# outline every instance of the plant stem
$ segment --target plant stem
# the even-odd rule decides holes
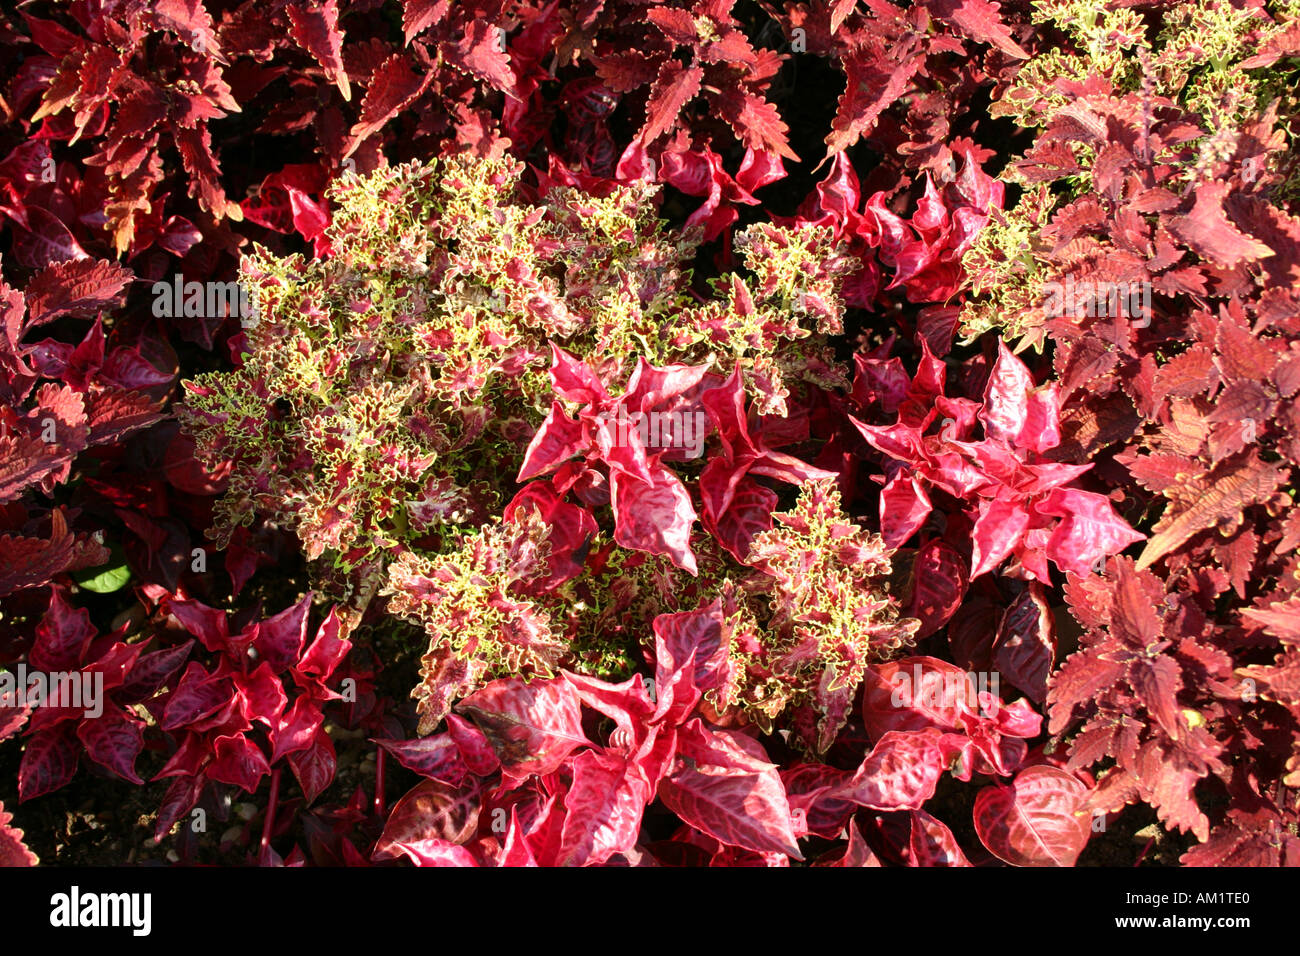
[[[282,772],[280,768],[275,768],[272,773],[271,790],[264,822],[260,845],[259,860],[264,858],[269,847],[278,800]]]

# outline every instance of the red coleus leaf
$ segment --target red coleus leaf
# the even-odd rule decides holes
[[[694,45],[699,37],[695,21],[688,10],[663,7],[655,7],[646,11],[646,18],[662,31],[663,35],[677,45]]]
[[[290,34],[294,40],[317,61],[329,79],[336,84],[345,101],[351,98],[350,86],[342,58],[342,45],[343,35],[338,26],[339,10],[337,0],[308,0],[308,2],[288,5],[287,12],[291,26]]]
[[[403,27],[407,46],[413,38],[431,27],[443,21],[451,7],[451,0],[405,0],[403,14]]]
[[[939,745],[940,732],[931,728],[923,731],[891,731],[882,736],[853,777],[830,795],[876,810],[917,810],[933,796],[938,780],[947,767],[943,749]]]
[[[576,748],[590,744],[582,730],[579,698],[573,686],[561,678],[527,683],[518,677],[493,682],[458,703],[457,709],[469,716],[486,736],[501,761],[503,776],[518,783],[530,775],[546,775],[554,772]]]
[[[50,513],[50,539],[34,537],[0,535],[0,598],[18,589],[43,585],[63,571],[102,564],[109,556],[107,549],[77,537],[68,531],[67,521],[60,509]]]
[[[477,830],[480,810],[480,799],[476,787],[459,788],[434,780],[424,780],[403,796],[393,808],[373,854],[374,859],[385,859],[408,851],[406,847],[417,846],[427,841],[436,841],[456,845],[467,843]]]
[[[158,0],[152,7],[152,14],[158,28],[171,32],[177,36],[181,42],[212,57],[220,62],[225,63],[211,16],[201,0]]]
[[[217,736],[213,742],[214,758],[205,771],[211,779],[241,787],[249,793],[255,792],[262,777],[270,774],[271,769],[262,750],[242,733]]]
[[[0,803],[0,868],[37,866],[39,862],[38,857],[27,848],[23,841],[23,830],[8,826],[14,817],[5,811],[2,803]]]
[[[394,53],[377,68],[370,78],[361,107],[360,117],[350,131],[348,143],[342,155],[345,159],[353,154],[360,145],[417,98],[430,82],[432,74],[421,77],[411,69],[409,57],[404,53]]]
[[[659,783],[658,794],[665,804],[687,823],[729,846],[762,853],[772,852],[802,859],[792,827],[790,807],[779,776],[758,742],[742,735],[708,727],[696,718],[682,728],[678,763],[673,771]]]
[[[677,61],[669,59],[664,62],[652,87],[646,107],[646,121],[640,132],[640,141],[648,145],[675,126],[679,112],[700,92],[704,71],[699,65],[685,66]]]
[[[69,721],[64,721],[47,730],[37,733],[26,742],[18,775],[19,802],[57,790],[70,782],[76,772],[81,747],[76,735],[77,725]]]
[[[1042,585],[1034,580],[1005,612],[999,625],[993,648],[995,666],[1004,677],[1040,706],[1046,698],[1048,678],[1055,662],[1056,642],[1054,616],[1047,602],[1046,593]]]
[[[893,44],[887,47],[878,41],[854,52],[842,59],[846,77],[846,87],[838,102],[837,114],[832,124],[832,131],[826,138],[828,156],[841,152],[854,144],[865,133],[874,127],[882,112],[905,93],[917,72],[925,66],[925,55],[917,53],[915,43]]]
[[[125,713],[119,707],[107,706],[100,717],[83,719],[77,727],[77,735],[85,746],[88,757],[123,778],[137,784],[143,784],[144,780],[135,772],[135,763],[144,745],[143,734],[144,722]]]
[[[630,851],[636,844],[644,808],[654,796],[652,784],[639,774],[630,771],[628,757],[608,751],[585,751],[572,760],[573,781],[565,798],[566,811],[559,854],[560,865],[601,865],[615,854]]]
[[[5,695],[0,695],[0,743],[16,734],[25,724],[31,711],[31,707],[28,703],[18,706]]]
[[[1052,766],[1036,765],[1021,771],[1010,785],[995,784],[981,791],[976,799],[974,811],[975,829],[984,845],[997,857],[1015,866],[1073,866],[1088,840],[1091,830],[1091,816],[1081,810],[1088,789],[1073,775]]]
[[[1241,232],[1226,216],[1224,202],[1231,188],[1228,182],[1212,181],[1203,183],[1195,191],[1195,200],[1191,213],[1168,220],[1168,229],[1198,255],[1209,261],[1231,267],[1243,261],[1251,261],[1273,255],[1273,250],[1266,244]]]
[[[874,740],[892,731],[919,731],[932,728],[941,732],[937,742],[957,778],[967,780],[973,770],[1004,775],[1013,771],[1028,751],[1023,739],[1038,735],[1041,719],[1023,700],[1007,707],[997,695],[998,674],[968,673],[947,662],[927,657],[914,657],[871,667],[863,684],[863,722]]]
[[[909,615],[923,622],[917,634],[918,640],[935,632],[951,619],[961,605],[967,589],[966,565],[957,550],[935,538],[922,546],[917,555],[913,567],[913,595]]]
[[[611,497],[616,522],[615,541],[621,546],[654,554],[665,554],[678,566],[692,574],[697,574],[696,560],[690,545],[690,529],[698,517],[685,486],[670,470],[661,465],[650,470],[650,481],[644,482],[615,470],[611,474]]]
[[[45,323],[65,314],[84,315],[120,304],[123,291],[134,277],[131,271],[117,264],[103,260],[71,259],[50,265],[33,277],[24,289],[28,310],[28,328]]]
[[[1028,59],[1030,55],[1014,41],[1000,14],[1000,4],[991,0],[932,0],[928,5],[935,16],[952,22],[964,33],[972,39],[994,45],[1009,56],[1019,59]]]
[[[443,42],[440,47],[444,56],[455,66],[482,79],[499,91],[510,93],[517,81],[508,56],[502,46],[503,31],[485,19],[474,17],[465,24],[457,43]]]
[[[967,867],[971,866],[951,831],[944,823],[922,810],[912,810],[911,833],[909,844],[909,865],[921,867]]]

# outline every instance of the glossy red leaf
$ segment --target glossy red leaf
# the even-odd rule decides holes
[[[99,718],[88,718],[80,722],[77,729],[77,736],[85,746],[87,757],[123,778],[137,784],[143,784],[144,780],[136,773],[135,763],[144,746],[143,732],[144,724],[138,719],[127,715],[118,707],[108,706]]]
[[[942,541],[935,539],[920,547],[913,565],[913,595],[909,614],[923,623],[917,634],[918,640],[932,634],[947,623],[961,605],[967,589],[967,578],[965,562],[957,551]]]
[[[317,702],[306,695],[298,696],[288,711],[277,715],[270,736],[272,743],[271,763],[275,763],[283,756],[304,750],[311,745],[323,723],[324,717]]]
[[[760,853],[771,852],[802,859],[792,827],[790,807],[776,769],[756,741],[739,734],[708,728],[697,718],[682,728],[683,742],[677,767],[659,784],[658,795],[684,821],[725,844]]]
[[[616,524],[615,541],[623,547],[667,556],[678,566],[692,574],[697,572],[696,558],[690,546],[690,533],[697,516],[689,494],[680,480],[666,468],[661,466],[651,470],[651,482],[642,482],[616,471],[611,472],[611,495]]]
[[[1021,593],[1003,615],[993,647],[994,663],[1001,676],[1041,705],[1046,698],[1048,677],[1055,662],[1056,652],[1055,620],[1042,585],[1035,580]]]
[[[528,683],[516,677],[492,682],[460,703],[458,709],[469,716],[488,739],[501,762],[503,773],[510,779],[521,780],[533,774],[544,775],[554,772],[576,748],[589,744],[582,730],[579,698],[573,686],[560,678]]]
[[[891,731],[882,736],[853,777],[834,792],[835,796],[875,810],[918,810],[934,793],[938,780],[947,767],[943,751],[938,743],[939,732],[932,729],[923,731]]]
[[[909,863],[914,866],[925,867],[971,867],[970,863],[961,849],[951,831],[944,823],[922,810],[913,810],[912,815]]]
[[[270,774],[271,769],[261,749],[243,734],[217,736],[213,742],[214,758],[206,772],[210,778],[241,787],[249,793],[255,792],[262,777]]]
[[[337,766],[337,757],[332,739],[322,726],[316,733],[307,747],[289,754],[288,761],[309,805],[313,802],[333,781]]]
[[[411,740],[376,740],[378,744],[395,757],[402,766],[422,776],[454,786],[460,783],[469,772],[456,741],[447,733]]]
[[[350,641],[344,636],[345,630],[337,607],[333,607],[321,624],[313,641],[297,663],[296,670],[304,674],[312,674],[326,681],[347,655],[351,647]]]
[[[560,865],[601,865],[615,854],[630,851],[636,845],[645,806],[655,795],[651,785],[630,767],[626,756],[608,751],[585,751],[572,759],[573,782],[565,798],[566,811],[559,854]]]
[[[468,769],[477,776],[487,776],[497,771],[500,767],[500,761],[487,737],[473,724],[454,714],[448,714],[446,718],[448,733],[455,742]]]
[[[920,482],[910,475],[900,471],[882,489],[879,505],[882,535],[888,548],[895,549],[900,547],[921,528],[932,509],[930,500]]]
[[[299,661],[305,640],[312,595],[308,592],[295,604],[270,618],[255,623],[252,628],[252,642],[262,659],[269,664],[273,673],[280,673]]]
[[[480,800],[476,788],[460,788],[434,780],[423,780],[402,797],[391,811],[373,855],[376,860],[399,855],[402,846],[417,845],[425,841],[439,841],[452,844],[464,844],[472,838],[477,829],[480,810]]]
[[[995,784],[981,791],[976,799],[974,810],[975,829],[984,845],[997,857],[1015,866],[1072,866],[1088,841],[1091,829],[1091,815],[1080,811],[1088,789],[1073,775],[1049,765],[1036,765],[1021,771],[1010,785]]]
[[[42,731],[29,738],[25,745],[18,775],[18,786],[20,802],[57,790],[70,782],[76,772],[81,747],[76,735],[76,723],[63,722],[48,730]]]

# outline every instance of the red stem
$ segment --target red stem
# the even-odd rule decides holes
[[[264,855],[269,846],[277,807],[281,778],[281,769],[277,768],[272,771],[271,790],[260,843],[260,855]]]
[[[376,778],[374,804],[374,809],[377,816],[382,820],[386,815],[386,752],[382,747],[378,747],[376,755]]]
[[[1140,866],[1150,849],[1156,841],[1155,837],[1152,837],[1146,844],[1139,855],[1134,865],[1134,868]]]

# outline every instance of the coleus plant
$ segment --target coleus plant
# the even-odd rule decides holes
[[[1036,40],[1016,5],[976,0],[936,0],[904,5],[881,2],[858,3],[851,0],[811,0],[780,5],[766,2],[760,4],[779,22],[795,50],[830,59],[844,76],[844,85],[826,141],[828,159],[864,139],[881,155],[883,168],[895,180],[904,165],[929,170],[950,182],[962,152],[973,143],[958,132],[977,132],[980,114],[970,108],[983,90],[1013,80],[1029,54],[1022,45]],[[966,118],[971,117],[969,130],[961,130]]]
[[[328,686],[351,649],[344,620],[333,609],[310,640],[307,636],[311,594],[278,615],[254,622],[232,634],[226,613],[198,603],[162,594],[162,608],[219,659],[214,669],[192,660],[167,692],[147,702],[158,726],[175,740],[175,750],[153,779],[172,778],[155,826],[155,839],[159,839],[198,802],[207,786],[224,783],[253,793],[281,759],[286,759],[309,805],[333,780],[336,764],[334,744],[324,728],[324,707],[343,696]]]
[[[539,148],[584,172],[609,175],[617,155],[608,124],[632,120],[657,163],[664,151],[717,158],[710,141],[736,138],[778,179],[781,155],[793,158],[777,108],[764,94],[784,57],[750,42],[767,21],[752,10],[742,24],[726,2],[658,4],[648,18],[641,3],[610,0],[569,12],[558,4],[408,0],[402,3],[293,2],[218,4],[132,1],[110,4],[34,2],[0,20],[4,44],[13,49],[5,111],[30,137],[11,152],[0,175],[7,196],[0,209],[34,255],[51,242],[159,261],[153,250],[184,256],[194,272],[239,245],[251,224],[317,241],[324,211],[319,195],[327,181],[346,169],[369,171],[385,164],[384,145],[404,159],[465,151],[480,157],[523,156]],[[263,137],[276,137],[315,161],[239,174],[257,193],[242,202],[228,195],[222,157],[245,156]],[[662,160],[665,177],[681,179],[681,159]]]
[[[982,772],[1009,774],[1022,763],[1027,749],[1015,738],[1036,735],[1039,718],[1023,701],[1009,707],[963,683],[956,696],[933,684],[948,685],[952,665],[922,657],[887,667],[914,666],[926,678],[898,707],[867,705],[877,743],[854,770],[804,763],[779,772],[759,738],[719,723],[707,699],[735,678],[725,638],[726,622],[714,608],[660,616],[654,621],[653,682],[638,674],[618,684],[565,671],[546,680],[498,679],[463,700],[447,718],[446,731],[417,740],[380,742],[404,766],[425,778],[397,804],[374,851],[378,859],[402,856],[421,866],[678,865],[691,860],[718,865],[785,865],[804,858],[801,841],[850,829],[849,848],[836,865],[879,865],[876,853],[922,865],[970,865],[956,839],[942,822],[920,809],[951,765],[968,778],[975,765],[962,754],[998,753]],[[1088,820],[1076,814],[1086,792],[1084,783],[1054,766],[1036,764],[994,790],[976,808],[976,828],[992,851],[1019,865],[1072,863],[1088,838]],[[912,825],[899,846],[897,820],[901,815]],[[872,679],[885,686],[891,671],[872,668]],[[864,840],[855,812],[872,835]],[[666,838],[652,839],[651,822]]]
[[[230,473],[217,523],[235,593],[267,556],[262,518],[292,530],[313,560],[314,583],[358,612],[369,603],[421,626],[428,641],[416,694],[419,740],[402,741],[376,701],[347,711],[426,781],[398,804],[374,857],[440,864],[747,864],[1070,865],[1089,838],[1088,818],[1139,800],[1203,842],[1186,863],[1295,861],[1295,316],[1294,127],[1294,9],[1181,2],[1137,13],[1123,6],[799,3],[772,11],[790,42],[846,74],[825,178],[797,213],[732,234],[739,210],[786,173],[781,159],[814,155],[776,113],[791,76],[753,9],[720,3],[461,4],[403,4],[32,4],[0,16],[9,124],[0,175],[8,247],[0,383],[5,401],[4,620],[32,633],[5,639],[0,654],[43,660],[66,631],[66,666],[103,674],[131,652],[130,625],[88,635],[65,573],[124,549],[147,600],[172,616],[160,641],[195,660],[142,699],[115,685],[102,727],[55,712],[32,716],[31,765],[48,751],[133,780],[138,723],[176,775],[160,825],[224,789],[272,786],[262,845],[293,822],[307,838],[285,862],[362,863],[367,798],[277,814],[283,759],[309,798],[328,774],[330,741],[316,722],[337,691],[259,630],[296,634],[302,605],[269,620],[216,610],[211,581],[177,567]],[[227,276],[248,235],[268,243],[244,263],[262,321],[240,335],[227,316],[144,321],[129,279]],[[198,379],[181,414],[191,438],[159,419],[175,374],[169,334],[209,350],[228,339],[240,369]],[[1099,316],[1098,302],[1041,317],[1052,283],[1083,289],[1150,281],[1154,312]],[[995,113],[1041,134],[995,181],[982,100],[992,94]],[[976,354],[948,343],[957,316],[969,335],[992,329],[1053,351],[1051,362],[1023,361],[987,336]],[[999,672],[1049,718],[1047,745],[1033,707],[972,689],[964,669]],[[680,235],[659,224],[655,180],[700,201]],[[976,787],[970,839],[935,795],[950,780]],[[914,346],[845,341],[845,307],[890,309],[887,320],[851,313],[847,331],[916,333]],[[288,165],[233,164],[267,135],[302,148]],[[701,240],[721,239],[720,274],[710,289],[689,276]],[[858,139],[885,158],[860,182],[845,150]],[[451,152],[487,159],[387,168],[387,162]],[[39,445],[46,418],[86,442]],[[218,704],[212,714],[168,712],[176,698]],[[351,655],[329,680],[365,679]],[[94,537],[113,521],[129,526],[125,542]],[[51,749],[43,735],[58,728],[75,746]],[[214,362],[183,350],[186,375]],[[109,67],[124,99],[93,82]],[[1072,650],[1065,608],[1084,629]]]
[[[518,163],[452,160],[401,167],[340,185],[328,240],[336,253],[326,261],[279,260],[267,254],[248,262],[245,276],[256,292],[260,320],[249,332],[242,369],[192,381],[181,417],[211,468],[233,466],[220,514],[220,543],[259,512],[294,526],[311,559],[328,557],[362,604],[382,582],[388,556],[405,552],[389,590],[460,572],[432,569],[420,552],[449,555],[463,568],[488,569],[464,535],[481,534],[492,513],[505,505],[507,522],[489,552],[514,535],[537,537],[547,525],[520,532],[524,504],[551,525],[549,568],[533,563],[534,590],[553,591],[576,570],[596,524],[591,509],[613,506],[615,547],[666,557],[691,574],[698,570],[689,539],[696,513],[679,474],[717,428],[724,455],[700,474],[707,523],[739,559],[756,531],[770,526],[775,499],[754,480],[761,476],[794,483],[826,473],[772,447],[750,430],[745,404],[752,394],[759,414],[783,410],[789,397],[838,380],[824,337],[842,328],[835,279],[848,265],[821,229],[761,225],[737,238],[754,278],[733,274],[717,284],[726,297],[697,303],[688,295],[681,263],[693,244],[666,233],[653,217],[647,185],[617,188],[601,199],[556,185],[535,205],[518,198]],[[648,449],[640,436],[647,418],[654,424]],[[543,474],[547,481],[520,488],[519,483]],[[628,354],[642,356],[629,378]]]
[[[844,152],[837,154],[827,175],[801,205],[793,221],[827,227],[859,264],[859,268],[843,286],[848,305],[873,309],[879,294],[902,286],[909,303],[946,303],[966,282],[959,263],[995,210],[1002,209],[1005,185],[987,175],[979,165],[988,152],[965,147],[960,154],[961,168],[940,191],[926,172],[924,192],[910,218],[904,219],[887,207],[885,191],[875,191],[863,202],[859,177]],[[883,267],[893,271],[888,285],[883,285]]]
[[[127,268],[83,256],[49,264],[35,273],[22,293],[0,282],[0,453],[4,464],[0,465],[0,596],[43,585],[58,574],[103,564],[109,559],[101,523],[77,509],[50,503],[49,496],[76,473],[96,467],[105,488],[117,477],[111,453],[98,452],[159,421],[175,375],[175,355],[146,336],[114,330],[110,338],[105,332],[105,312],[120,304],[133,275]],[[37,338],[55,324],[79,329],[71,343],[51,336]],[[106,464],[91,467],[91,458]]]
[[[9,825],[13,819],[12,814],[6,812],[0,802],[0,867],[17,867],[34,866],[39,864],[39,858],[29,850],[23,841],[24,834],[22,830]],[[17,707],[0,706],[0,743],[17,733],[25,716]]]
[[[151,779],[170,781],[155,823],[155,839],[160,840],[197,805],[218,806],[209,796],[233,786],[253,794],[267,775],[276,777],[266,818],[267,833],[272,832],[281,766],[293,771],[307,805],[315,801],[334,779],[335,747],[325,728],[326,710],[340,723],[387,729],[365,669],[348,665],[350,619],[332,610],[309,639],[310,594],[280,613],[262,620],[243,612],[233,618],[199,602],[146,585],[146,596],[158,602],[159,618],[149,626],[161,646],[145,653],[150,638],[132,640],[133,619],[109,634],[99,634],[85,609],[74,607],[55,589],[26,666],[45,675],[69,675],[88,689],[77,707],[61,697],[39,706],[6,700],[0,708],[6,737],[21,729],[27,739],[18,776],[20,801],[43,796],[70,783],[82,757],[113,776],[143,785],[138,764],[144,751],[162,751],[167,758]],[[263,862],[272,860],[263,846]]]
[[[1190,865],[1281,864],[1296,860],[1296,717],[1294,639],[1296,421],[1290,399],[1296,391],[1298,237],[1293,160],[1282,147],[1295,123],[1296,9],[1287,5],[1175,3],[1151,24],[1123,5],[1040,4],[1036,19],[1059,27],[1069,43],[1058,56],[1032,58],[993,109],[1039,131],[1036,142],[1003,175],[1023,188],[1019,203],[982,233],[964,259],[979,293],[962,311],[968,333],[997,325],[1026,344],[1051,343],[1061,406],[1060,456],[1088,460],[1128,514],[1157,517],[1137,561],[1117,559],[1067,583],[1065,603],[1084,631],[1079,649],[1051,679],[1050,730],[1069,750],[1070,767],[1101,767],[1094,807],[1110,812],[1137,800],[1152,805],[1165,825],[1203,841],[1182,857]],[[1108,290],[1142,290],[1117,309]]]
[[[944,396],[946,367],[921,339],[922,365],[910,382],[897,360],[859,359],[858,394],[878,399],[883,410],[897,412],[898,422],[889,426],[874,426],[850,419],[868,442],[894,462],[880,496],[881,525],[887,546],[899,547],[924,525],[932,510],[929,493],[934,489],[964,503],[970,525],[970,580],[987,573],[1013,558],[1012,572],[1036,581],[1050,580],[1049,560],[1062,570],[1085,574],[1092,566],[1144,537],[1128,526],[1103,495],[1069,486],[1093,466],[1054,461],[1046,455],[1059,445],[1059,397],[1054,383],[1037,388],[1026,366],[999,342],[998,358],[990,372],[982,403]],[[977,427],[984,435],[974,441]]]

